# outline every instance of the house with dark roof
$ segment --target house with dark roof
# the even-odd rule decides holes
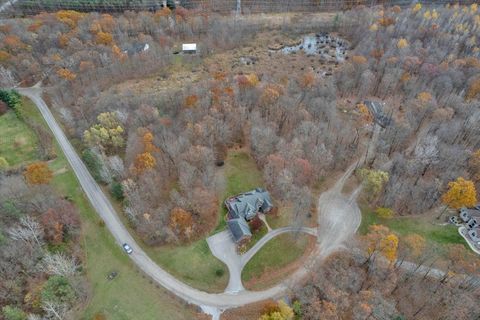
[[[473,208],[461,208],[460,211],[460,215],[461,219],[465,222],[467,227],[471,229],[479,225],[480,225],[480,210]]]
[[[375,123],[379,124],[382,128],[386,128],[389,124],[390,125],[392,121],[391,116],[388,116],[384,114],[384,107],[385,107],[383,103],[377,101],[373,101],[365,100],[364,103],[367,107],[372,115]]]
[[[235,242],[239,244],[249,240],[252,235],[249,227],[248,222],[257,216],[258,213],[268,213],[273,207],[272,201],[268,192],[261,188],[256,188],[256,189],[231,197],[225,200],[225,205],[228,211],[227,218],[227,224]]]

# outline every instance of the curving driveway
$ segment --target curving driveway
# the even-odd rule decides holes
[[[241,276],[242,271],[245,266],[258,251],[267,243],[276,236],[286,233],[299,232],[306,233],[316,237],[318,231],[314,228],[303,227],[299,229],[294,227],[283,227],[269,231],[264,237],[263,237],[251,248],[245,253],[241,255],[237,254],[237,249],[233,239],[229,230],[225,230],[207,238],[207,242],[213,255],[223,262],[227,267],[229,271],[229,281],[225,291],[227,293],[237,293],[245,290],[242,283]]]
[[[115,210],[79,157],[53,116],[42,97],[42,89],[38,86],[30,88],[17,88],[18,92],[29,98],[35,103],[54,135],[78,179],[81,186],[98,215],[104,220],[106,225],[118,244],[129,243],[133,250],[130,258],[141,270],[159,284],[179,297],[190,303],[200,306],[207,313],[218,316],[220,310],[241,306],[267,299],[279,297],[292,285],[299,279],[307,274],[310,265],[339,247],[346,240],[353,235],[359,224],[359,211],[352,198],[347,198],[341,195],[341,190],[346,180],[353,171],[353,167],[347,171],[334,188],[321,195],[319,201],[319,217],[320,227],[318,231],[319,244],[305,265],[297,270],[291,277],[282,283],[263,291],[246,291],[211,294],[193,288],[180,281],[158,266],[142,249],[135,241],[120,220]],[[343,227],[342,221],[348,225]],[[310,229],[308,233],[314,232]],[[246,256],[244,262],[248,261]]]

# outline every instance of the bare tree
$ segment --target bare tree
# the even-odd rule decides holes
[[[70,257],[63,253],[57,253],[55,254],[47,253],[42,260],[40,266],[40,270],[48,274],[55,275],[59,275],[63,276],[68,277],[72,276],[76,274],[80,266],[74,257]]]
[[[41,247],[43,243],[43,230],[41,226],[33,217],[29,216],[25,216],[20,219],[20,226],[10,228],[7,232],[10,237],[14,240],[20,240],[31,245],[37,245]]]

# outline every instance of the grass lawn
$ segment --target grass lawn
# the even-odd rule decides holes
[[[368,233],[368,227],[373,224],[381,224],[386,226],[399,235],[403,236],[414,233],[418,234],[424,237],[427,241],[441,245],[448,244],[461,244],[465,245],[464,239],[459,235],[457,230],[458,228],[451,224],[445,225],[437,225],[425,220],[421,218],[397,217],[386,219],[379,217],[371,210],[362,206],[362,222],[359,231],[362,235]]]
[[[260,278],[259,284],[255,286],[257,289],[275,284],[282,278],[290,274],[291,269],[285,273],[280,272],[279,274],[275,275],[278,271],[299,259],[305,251],[309,242],[308,235],[299,234],[296,240],[293,234],[281,234],[268,242],[246,265],[242,273],[242,279],[245,283],[255,278]],[[268,281],[261,281],[261,275],[266,275],[269,277]],[[273,277],[270,278],[269,272],[271,272]]]
[[[227,285],[229,274],[225,265],[219,260],[213,256],[207,244],[206,240],[200,240],[185,246],[164,246],[157,248],[151,248],[145,247],[146,251],[152,259],[160,265],[167,271],[180,279],[186,283],[194,287],[207,292],[223,292]]]
[[[121,320],[134,319],[150,320],[163,319],[194,319],[194,308],[187,307],[141,274],[121,248],[117,245],[107,229],[99,225],[99,219],[84,195],[73,172],[70,170],[65,173],[54,176],[52,183],[59,193],[73,200],[80,213],[82,221],[82,235],[81,239],[85,255],[84,267],[90,286],[89,300],[83,310],[79,310],[76,318],[91,320],[95,314],[101,312],[109,319]],[[24,100],[22,110],[27,118],[37,121],[46,127],[40,115],[32,103]],[[58,158],[50,164],[54,167],[63,167],[68,165],[58,145],[56,147]],[[106,277],[110,271],[116,271],[120,274],[114,280],[108,281]]]
[[[263,176],[261,171],[257,167],[255,162],[247,152],[243,150],[230,150],[225,161],[225,176],[226,184],[225,193],[221,196],[219,210],[220,211],[218,224],[214,232],[216,232],[224,230],[226,226],[225,216],[227,212],[223,202],[228,197],[252,190],[252,189],[263,186]]]
[[[36,146],[37,142],[37,138],[35,134],[23,121],[19,120],[13,111],[9,111],[0,117],[0,157],[4,157],[11,167],[16,167],[33,161],[38,159],[37,148]]]

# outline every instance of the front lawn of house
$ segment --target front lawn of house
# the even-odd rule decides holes
[[[457,231],[458,227],[450,224],[446,225],[439,225],[440,221],[436,224],[419,217],[412,218],[408,217],[394,217],[389,219],[381,218],[370,209],[366,207],[362,207],[362,222],[359,231],[362,235],[368,233],[368,227],[373,224],[381,224],[386,226],[399,235],[403,236],[414,233],[422,236],[428,241],[441,245],[450,244],[465,244],[465,242]]]
[[[300,266],[294,263],[301,258],[314,238],[308,235],[302,234],[296,235],[289,233],[279,235],[268,242],[246,265],[242,273],[242,280],[248,289],[260,290],[274,285],[290,275]],[[290,264],[293,268],[289,268]]]
[[[224,193],[220,196],[219,213],[219,217],[218,224],[214,232],[223,231],[226,227],[226,222],[225,218],[227,211],[224,204],[224,200],[232,196],[249,191],[258,187],[264,187],[262,172],[258,169],[254,160],[245,150],[240,149],[240,150],[230,150],[225,161],[224,174],[226,183]]]

